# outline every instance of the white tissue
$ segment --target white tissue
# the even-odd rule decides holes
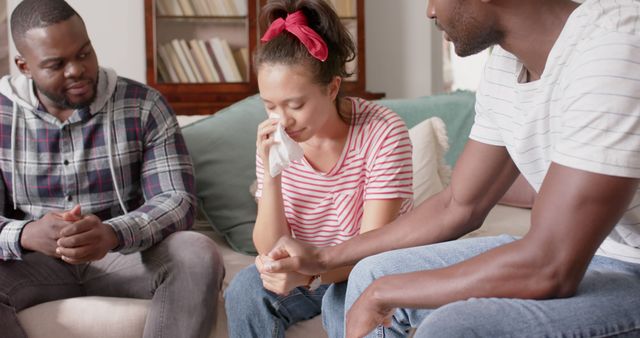
[[[272,145],[269,152],[269,169],[271,177],[275,177],[281,174],[282,171],[289,166],[290,162],[300,160],[303,158],[304,154],[302,147],[287,135],[282,124],[278,123],[276,130],[272,136],[277,143]],[[281,117],[277,114],[270,114],[270,118],[278,119]]]

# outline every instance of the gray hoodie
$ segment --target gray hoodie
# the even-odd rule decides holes
[[[16,132],[17,121],[19,110],[36,111],[40,103],[35,92],[33,80],[22,74],[15,76],[5,76],[0,79],[0,93],[10,99],[13,103],[13,108],[11,138],[12,173],[17,173],[16,168],[15,154]],[[117,75],[114,70],[107,68],[99,68],[98,81],[96,98],[90,106],[90,112],[96,112],[102,110],[106,105],[106,110],[109,115],[113,114],[113,109],[110,108],[111,103],[110,99],[115,90],[117,82]],[[113,181],[117,183],[113,161],[113,156],[112,151],[113,145],[110,131],[113,118],[109,116],[105,125],[105,133],[108,139],[109,165]],[[124,202],[118,187],[120,184],[114,184],[115,189],[118,200],[123,211],[127,213]],[[17,179],[12,179],[13,208],[16,209],[16,183]]]

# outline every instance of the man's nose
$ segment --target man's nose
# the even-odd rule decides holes
[[[84,74],[85,68],[83,64],[79,62],[69,62],[66,67],[65,70],[65,77],[70,78],[75,78],[80,77]]]
[[[430,0],[427,3],[427,7],[426,14],[429,19],[436,19],[435,6],[433,6],[433,2]]]

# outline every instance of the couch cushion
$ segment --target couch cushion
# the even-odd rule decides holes
[[[458,91],[447,94],[436,95],[414,99],[406,99],[380,100],[379,103],[388,107],[394,111],[403,118],[408,128],[411,128],[427,118],[438,116],[444,121],[450,142],[450,149],[445,157],[447,163],[453,167],[456,162],[458,157],[467,141],[475,116],[475,93],[467,91]]]
[[[255,253],[251,235],[256,217],[256,204],[249,191],[249,187],[255,178],[255,137],[258,124],[265,119],[266,114],[262,103],[256,95],[237,103],[211,116],[185,126],[182,132],[194,163],[197,193],[202,213],[213,227],[222,234],[234,250],[246,253]]]
[[[434,117],[423,121],[409,130],[409,134],[413,148],[412,160],[413,168],[413,181],[414,203],[416,206],[429,197],[441,191],[449,182],[451,171],[450,167],[445,163],[444,156],[449,147],[446,132],[446,128],[442,120],[438,117]]]
[[[34,338],[55,337],[77,338],[90,337],[113,338],[137,338],[142,337],[149,301],[136,299],[99,297],[80,297],[44,303],[24,310],[19,313],[18,317],[28,337]]]

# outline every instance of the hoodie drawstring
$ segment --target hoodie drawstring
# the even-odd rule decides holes
[[[115,169],[113,162],[113,151],[112,149],[113,145],[111,129],[112,129],[113,109],[111,100],[107,100],[107,120],[105,124],[105,132],[107,136],[107,146],[109,167],[114,187],[119,204],[125,214],[128,213],[121,195],[118,182],[116,178]],[[16,134],[18,118],[18,108],[17,103],[13,102],[11,133],[11,165],[12,175],[11,179],[13,207],[17,211],[17,199],[16,184],[18,173],[17,175],[16,154]]]
[[[118,183],[115,172],[115,167],[113,161],[113,152],[112,148],[113,144],[112,135],[113,106],[112,100],[107,100],[107,120],[105,124],[105,132],[107,136],[107,144],[108,158],[109,166],[115,191],[117,196],[118,201],[123,212],[127,214],[128,212],[126,208],[120,192]]]
[[[14,100],[12,107],[12,114],[11,137],[11,157],[12,175],[11,179],[12,189],[12,194],[13,206],[14,210],[17,210],[17,206],[16,197],[17,197],[16,190],[17,170],[16,161],[16,155],[15,146],[17,125],[18,107],[16,102]]]

